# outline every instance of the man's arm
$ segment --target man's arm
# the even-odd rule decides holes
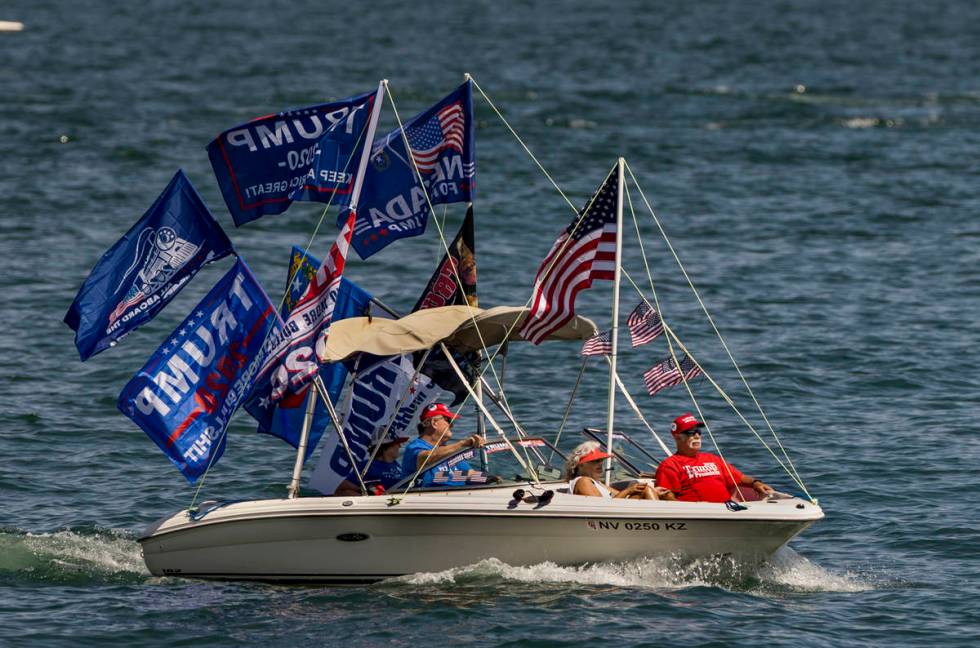
[[[454,443],[438,446],[430,450],[419,452],[416,459],[416,469],[420,471],[425,467],[431,467],[436,465],[446,458],[464,449],[481,447],[483,444],[483,439],[478,435],[474,435]]]
[[[762,481],[751,476],[743,474],[740,481],[741,485],[751,486],[758,494],[767,496],[776,493],[774,489]]]
[[[345,479],[337,487],[334,493],[335,496],[360,496],[362,493],[359,486]]]

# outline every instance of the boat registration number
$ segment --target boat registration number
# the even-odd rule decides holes
[[[686,522],[661,522],[639,521],[619,521],[597,520],[588,520],[587,523],[590,528],[594,530],[607,530],[644,531],[687,531]]]

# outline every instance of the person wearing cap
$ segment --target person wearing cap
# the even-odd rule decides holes
[[[761,496],[768,496],[776,491],[760,480],[744,474],[714,454],[700,451],[702,442],[701,429],[704,425],[690,413],[685,413],[674,420],[671,430],[676,444],[676,452],[661,463],[656,472],[655,482],[657,486],[667,488],[671,493],[664,499],[676,499],[681,501],[724,502],[729,501],[739,485],[749,486]]]
[[[370,494],[379,495],[401,480],[404,476],[403,470],[397,459],[402,443],[408,441],[408,437],[389,437],[386,441],[382,442],[375,453],[375,443],[369,448],[367,457],[375,457],[360,480],[357,473],[363,472],[364,464],[360,463],[338,486],[333,495],[341,496],[354,496],[362,494],[361,481],[363,481]]]
[[[451,442],[453,437],[452,426],[456,417],[444,403],[434,403],[425,407],[420,415],[419,436],[406,445],[405,452],[402,459],[402,468],[405,475],[409,476],[421,471],[422,486],[430,486],[434,484],[453,486],[465,486],[467,476],[481,473],[472,470],[466,461],[457,462],[449,472],[448,467],[438,465],[446,458],[468,448],[478,448],[485,444],[481,436],[475,434],[456,442]]]
[[[617,499],[660,499],[660,490],[642,482],[635,482],[621,491],[603,484],[603,460],[612,456],[602,450],[596,441],[585,441],[574,449],[565,467],[565,477],[569,482],[568,488],[570,494]]]

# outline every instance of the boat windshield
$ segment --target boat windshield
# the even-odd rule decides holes
[[[627,434],[614,430],[612,452],[617,461],[619,471],[624,472],[633,477],[641,476],[653,476],[660,461]],[[605,449],[607,438],[606,431],[593,428],[585,428],[582,433],[591,440],[599,442],[601,446]]]
[[[540,438],[526,438],[521,440],[490,440],[481,448],[463,450],[449,457],[434,467],[434,477],[424,480],[422,474],[413,481],[412,490],[427,490],[466,487],[471,488],[475,487],[523,484],[533,481],[530,471],[534,471],[540,481],[556,481],[561,479],[561,469],[566,457],[550,443]],[[389,492],[406,489],[412,480],[410,476],[390,488]],[[516,457],[512,447],[520,458]]]

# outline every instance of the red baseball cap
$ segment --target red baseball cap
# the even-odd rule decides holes
[[[586,463],[611,457],[611,455],[597,448],[591,451],[578,460],[579,465]]]
[[[450,420],[456,419],[457,415],[452,413],[444,403],[432,403],[424,408],[420,416],[420,420],[426,420],[438,416],[442,416]]]
[[[682,414],[675,419],[672,425],[671,432],[675,434],[682,433],[691,429],[699,427],[703,427],[703,422],[698,421],[690,412]]]

